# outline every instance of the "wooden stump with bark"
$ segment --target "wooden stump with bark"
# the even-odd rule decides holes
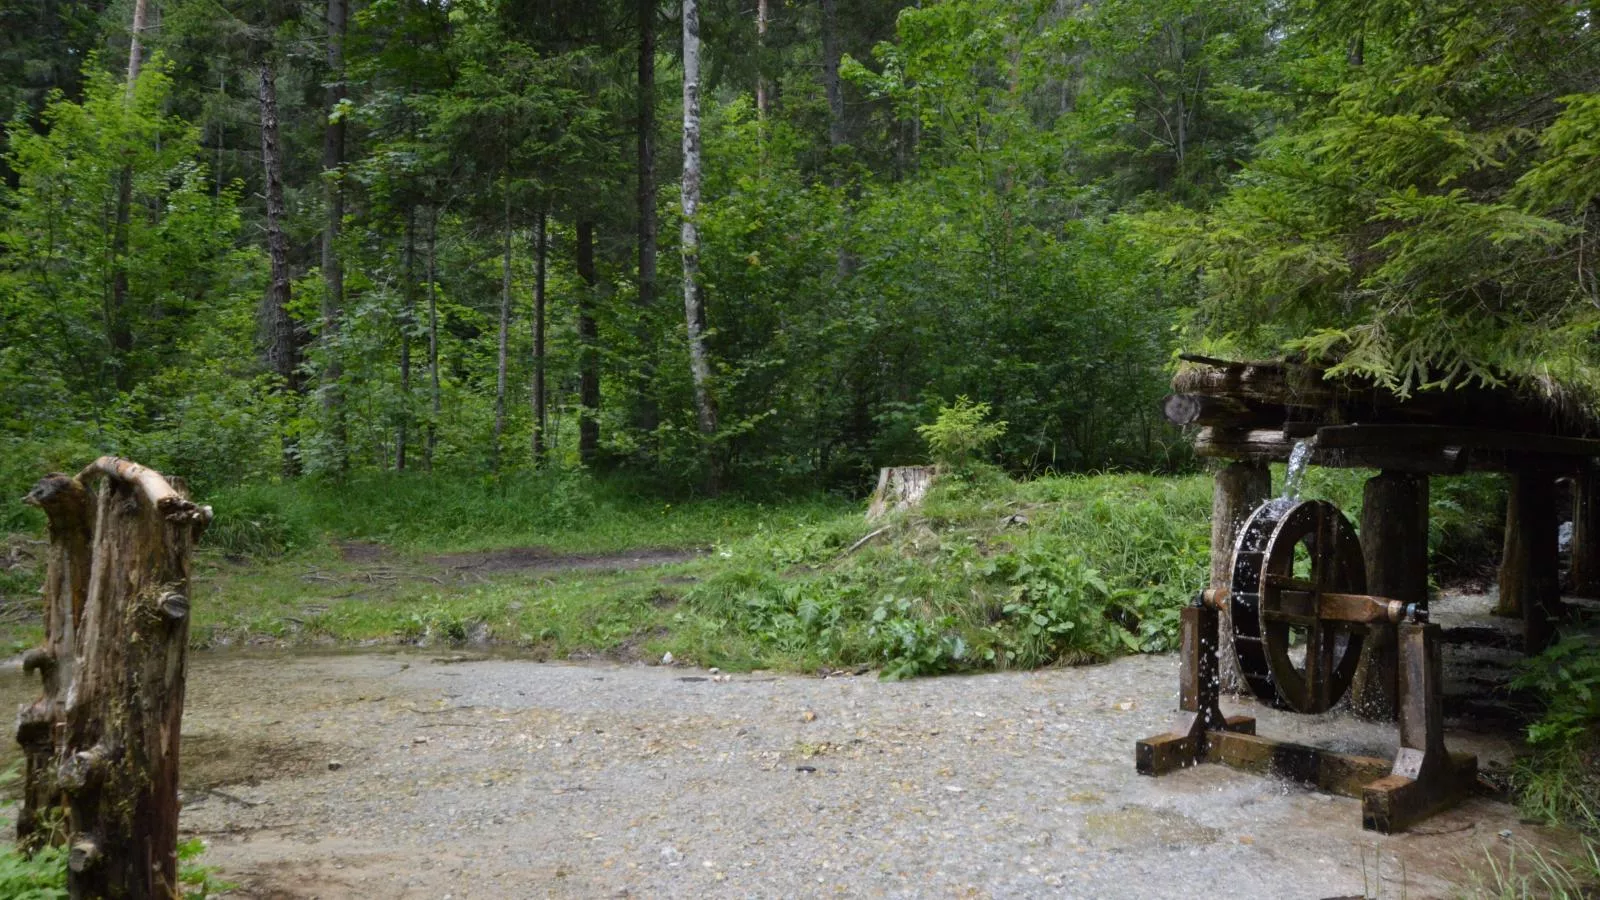
[[[918,506],[932,484],[937,472],[935,466],[886,467],[880,470],[879,481],[870,501],[866,517],[869,522],[877,519],[889,512]]]
[[[51,809],[64,805],[63,827],[69,849],[68,890],[73,898],[163,898],[176,896],[179,741],[185,682],[192,545],[212,518],[209,507],[198,507],[161,474],[120,457],[101,457],[75,477],[48,475],[24,499],[47,514],[51,544],[45,589],[47,635],[44,644],[25,655],[25,670],[41,672],[45,695],[20,711],[17,736],[26,756],[23,809],[18,819],[18,843],[29,849],[53,838],[46,831]]]

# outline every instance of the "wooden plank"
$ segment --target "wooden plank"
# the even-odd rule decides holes
[[[1521,454],[1551,455],[1600,456],[1600,440],[1557,436],[1549,434],[1451,426],[1411,424],[1353,424],[1322,427],[1317,434],[1319,447],[1330,449],[1356,449],[1376,446],[1425,450],[1447,447],[1509,451]]]
[[[1314,785],[1330,793],[1359,798],[1368,784],[1387,775],[1391,768],[1391,762],[1378,758],[1336,753],[1312,746],[1292,743],[1236,732],[1208,732],[1204,760],[1258,774],[1282,777]]]

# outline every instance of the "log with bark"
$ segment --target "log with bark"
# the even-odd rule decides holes
[[[26,655],[25,668],[42,674],[45,695],[20,711],[17,735],[27,759],[23,811],[18,820],[19,843],[30,849],[51,838],[43,829],[50,810],[62,802],[69,857],[68,888],[72,898],[151,898],[176,896],[179,740],[185,681],[192,544],[212,519],[210,507],[198,507],[160,473],[127,460],[104,456],[73,477],[58,474],[45,477],[24,500],[47,513],[51,544],[45,589],[47,635],[44,644]]]

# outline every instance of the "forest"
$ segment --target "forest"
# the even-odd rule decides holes
[[[197,606],[197,646],[264,639],[503,641],[558,656],[641,652],[736,670],[872,665],[889,677],[1080,662],[1175,647],[1178,609],[1205,580],[1210,482],[1187,434],[1161,416],[1181,355],[1305,361],[1402,399],[1467,388],[1505,388],[1568,410],[1600,410],[1600,214],[1600,43],[1594,3],[1545,0],[0,0],[0,535],[0,594],[31,597],[40,575],[18,561],[45,519],[16,502],[41,475],[113,453],[180,477],[218,512],[202,556],[218,603]],[[1517,676],[1546,705],[1518,791],[1536,814],[1600,829],[1600,649],[1576,634]],[[525,544],[574,555],[711,546],[676,586],[639,572],[553,579],[535,602],[498,583],[472,590],[361,569],[390,604],[348,586],[369,544],[422,566],[424,552],[494,552]],[[1434,487],[1429,538],[1438,581],[1481,577],[1501,551],[1502,482],[1479,475]],[[884,468],[932,462],[952,476],[919,518],[876,540],[856,507]],[[1354,509],[1360,482],[1316,471],[1312,487]]]

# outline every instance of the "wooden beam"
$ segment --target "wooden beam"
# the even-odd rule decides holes
[[[1531,654],[1540,652],[1553,640],[1560,609],[1555,478],[1549,471],[1533,470],[1513,473],[1510,480],[1504,550],[1499,576],[1499,598],[1495,614],[1523,618],[1525,651]]]
[[[1234,462],[1217,471],[1214,483],[1210,561],[1210,587],[1227,591],[1231,587],[1233,558],[1236,542],[1245,521],[1254,509],[1271,496],[1271,472],[1263,463]],[[1231,610],[1225,608],[1221,611],[1219,666],[1222,690],[1232,693],[1242,690],[1243,680],[1234,648]]]
[[[1592,467],[1585,467],[1577,473],[1573,483],[1574,506],[1570,577],[1572,593],[1576,596],[1591,598],[1600,597],[1600,473]]]

